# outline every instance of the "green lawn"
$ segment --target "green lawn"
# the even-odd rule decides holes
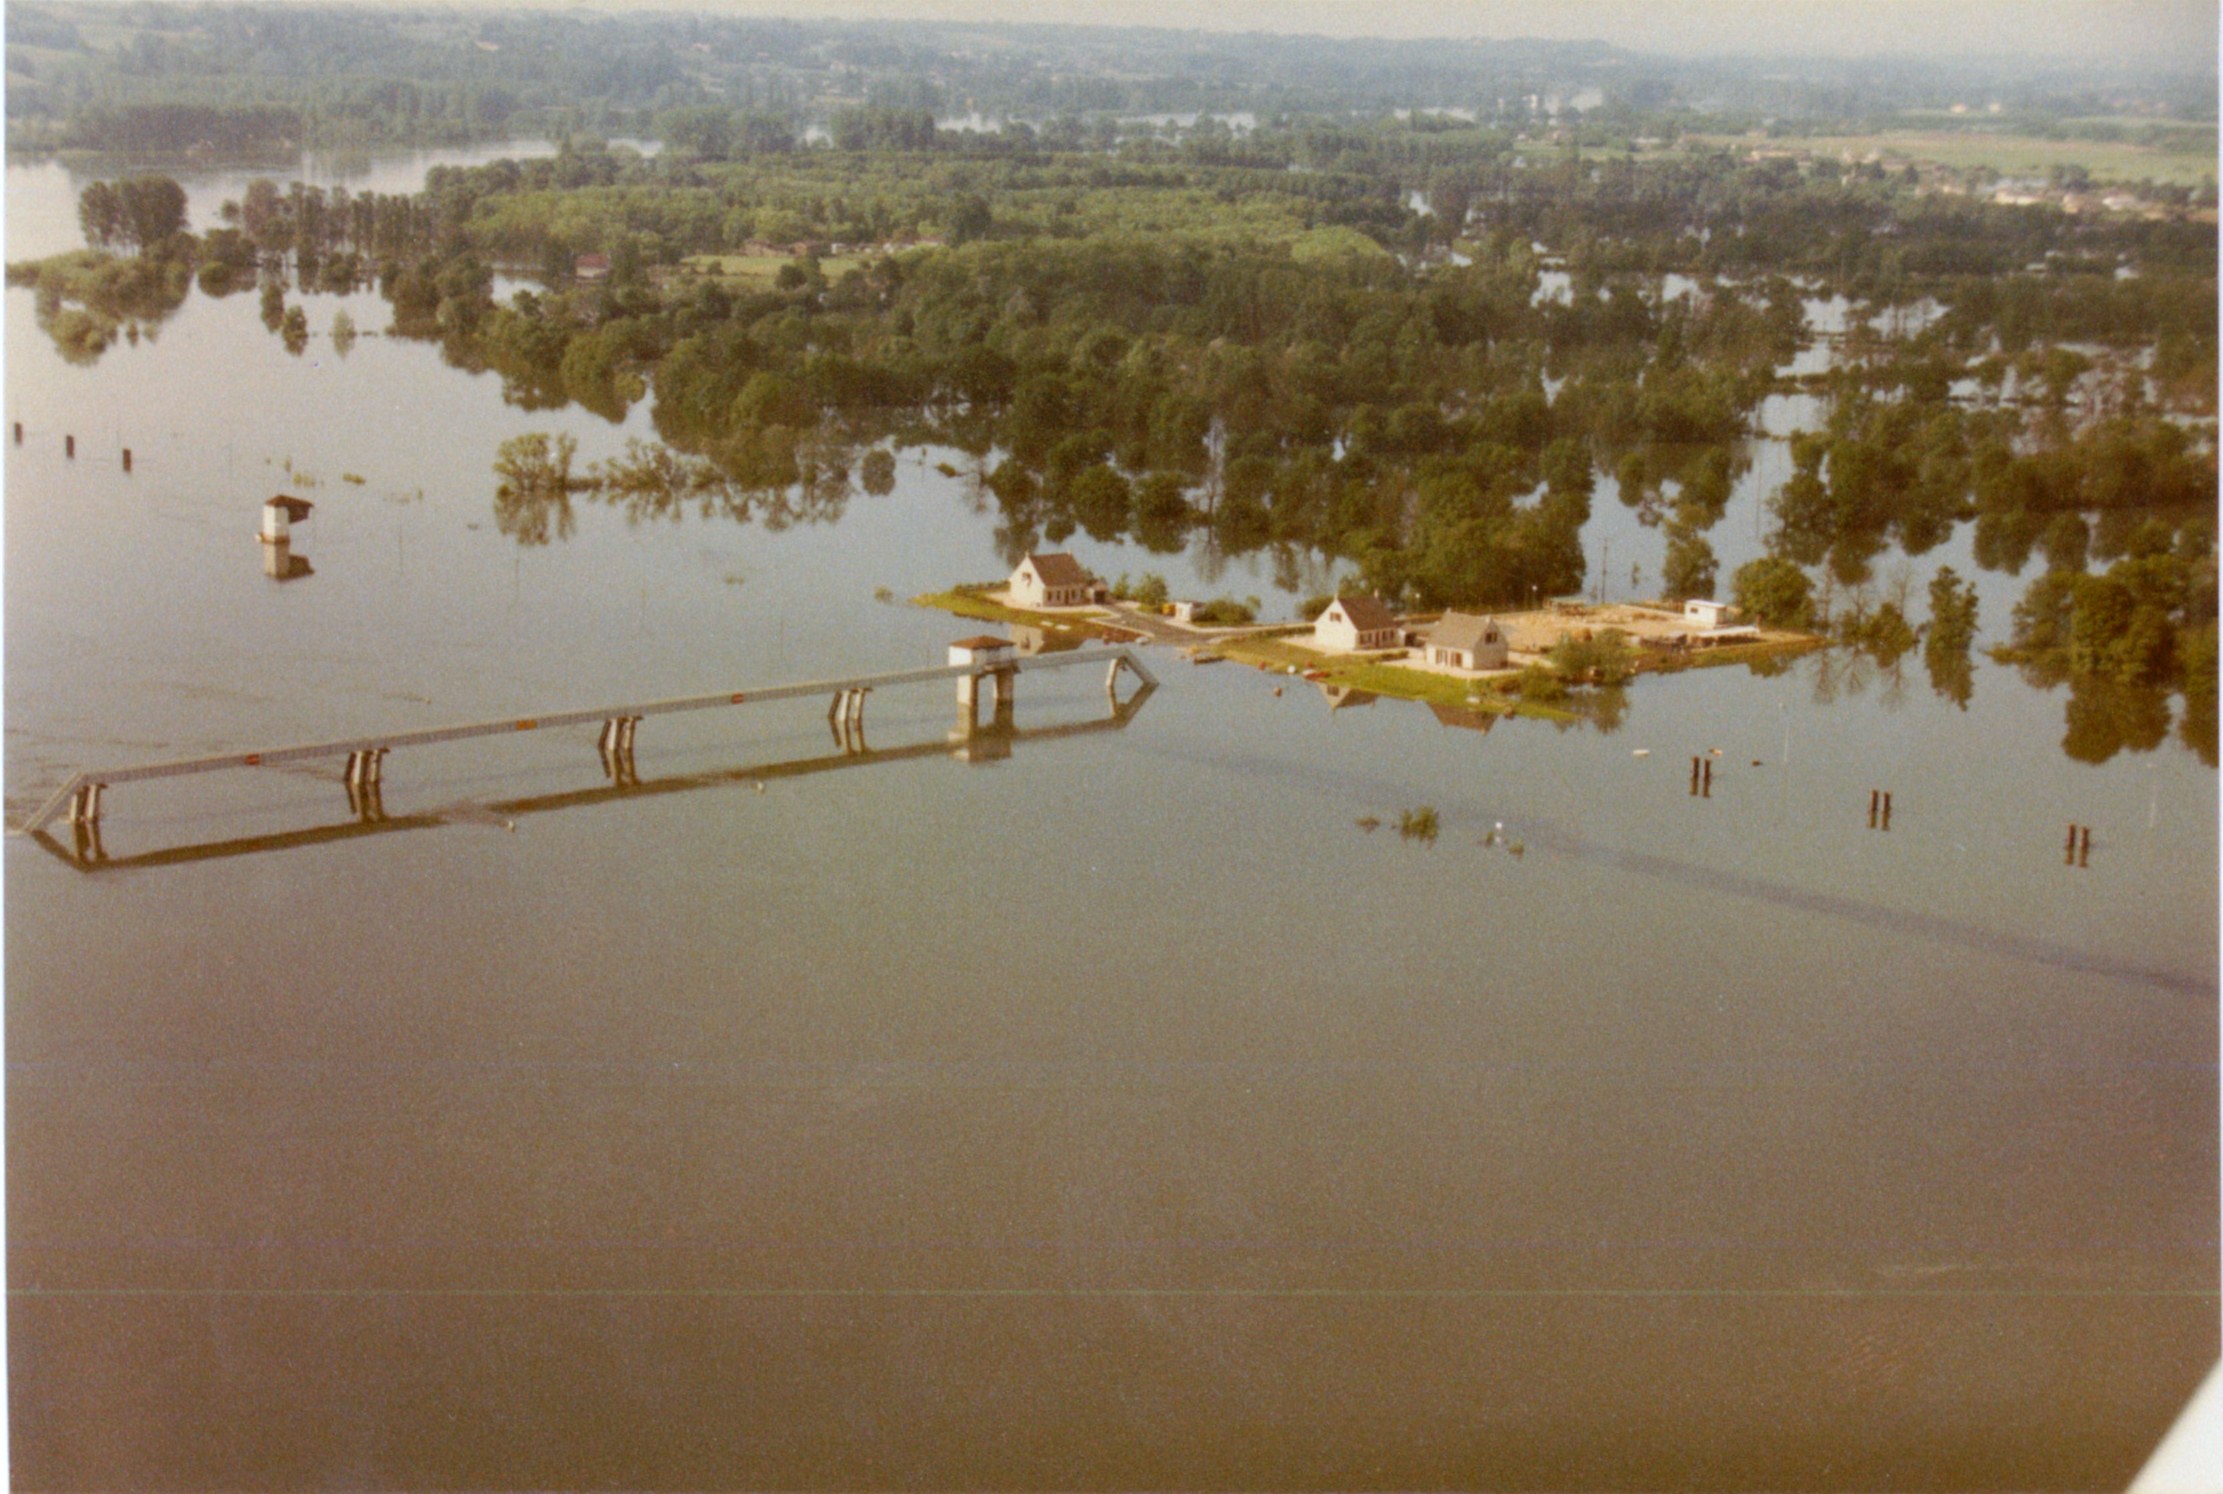
[[[1105,629],[1118,626],[1106,619],[1046,614],[1006,606],[990,599],[974,588],[962,586],[945,592],[923,594],[911,599],[912,604],[946,611],[956,616],[998,623],[1027,625],[1055,633],[1060,632],[1076,639],[1102,636]]]
[[[756,288],[772,288],[781,267],[801,261],[782,255],[732,255],[690,255],[682,262],[683,268],[707,276]],[[869,263],[868,257],[859,253],[825,257],[819,261],[821,270],[828,282],[837,280],[850,268],[862,267]]]
[[[2095,182],[2132,183],[2149,179],[2159,184],[2193,186],[2215,179],[2217,167],[2214,152],[2157,149],[2127,142],[2046,139],[2041,137],[1974,130],[1896,131],[1854,136],[1794,137],[1760,140],[1747,137],[1710,137],[1714,143],[1732,147],[1805,150],[1832,157],[1849,152],[1856,158],[1874,152],[1960,169],[1983,167],[2005,175],[2042,177],[2054,166],[2083,168]]]

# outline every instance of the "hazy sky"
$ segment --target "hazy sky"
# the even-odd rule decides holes
[[[1672,53],[1930,54],[2205,59],[2212,67],[2217,53],[2218,0],[1233,0],[1223,3],[1170,0],[744,0],[688,5],[688,0],[536,0],[549,8],[614,9],[705,8],[734,13],[840,18],[919,18],[1155,25],[1185,29],[1256,30],[1344,35],[1597,38],[1638,50]]]

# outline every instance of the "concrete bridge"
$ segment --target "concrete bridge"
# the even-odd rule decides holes
[[[1020,672],[1104,666],[1106,692],[1116,707],[1119,670],[1130,669],[1145,687],[1156,687],[1156,678],[1128,648],[1086,649],[1021,658],[1013,656],[1006,641],[983,637],[952,646],[945,666],[579,709],[362,737],[80,771],[74,774],[19,828],[34,835],[65,812],[72,824],[96,835],[105,791],[114,785],[219,771],[280,766],[319,759],[344,758],[350,807],[362,813],[378,799],[386,756],[394,750],[481,737],[594,726],[605,773],[620,785],[639,781],[632,765],[637,728],[654,716],[816,697],[831,697],[830,718],[838,745],[852,737],[861,746],[865,701],[875,689],[948,680],[957,682],[961,737],[976,729],[980,682],[994,683],[1000,725],[1008,726],[1008,710]]]

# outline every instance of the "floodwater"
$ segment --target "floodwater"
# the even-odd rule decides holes
[[[385,765],[386,829],[359,830],[338,772],[259,770],[111,789],[95,870],[21,834],[6,840],[8,1367],[15,1478],[26,1487],[1418,1487],[1966,1490],[2123,1487],[2217,1355],[2216,774],[2174,738],[2093,764],[2064,753],[2065,700],[1979,658],[1966,710],[1932,692],[1917,654],[1893,672],[1831,652],[1765,677],[1730,667],[1638,682],[1614,732],[1510,719],[1481,732],[1392,701],[1336,710],[1302,683],[1148,654],[1163,686],[1116,718],[1094,670],[1022,677],[1009,755],[952,753],[946,684],[872,695],[865,753],[845,756],[813,700],[643,722],[636,792],[611,791],[589,727],[398,752]],[[852,495],[832,522],[641,521],[581,498],[568,536],[520,546],[496,525],[492,458],[510,435],[568,430],[593,460],[649,425],[519,409],[428,346],[367,335],[343,358],[322,335],[342,303],[366,331],[388,324],[376,298],[306,297],[315,340],[295,358],[258,324],[254,296],[194,297],[148,341],[67,366],[9,290],[5,676],[7,817],[16,824],[76,768],[935,664],[967,625],[900,599],[1003,569],[992,508],[911,452],[890,496]],[[309,498],[297,581],[266,578],[254,527],[274,491]],[[1082,561],[1202,589],[1215,562],[1074,537]],[[1213,589],[1290,605],[1269,560],[1226,560]],[[1716,536],[1758,531],[1759,457]],[[1984,576],[1983,622],[1997,637],[2021,581]],[[1657,567],[1658,531],[1629,529],[1612,562]],[[50,179],[9,169],[10,232]],[[1710,798],[1687,792],[1690,757],[1719,747]],[[1400,811],[1438,810],[1432,844],[1397,836]],[[2095,827],[2088,866],[2063,865],[2068,822]],[[1867,827],[1871,788],[1895,794],[1889,830]]]

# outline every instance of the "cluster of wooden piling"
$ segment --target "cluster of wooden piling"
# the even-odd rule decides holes
[[[2068,824],[2064,858],[2064,864],[2077,867],[2088,867],[2088,859],[2091,846],[2091,827],[2072,822]]]
[[[1891,792],[1871,789],[1867,823],[1869,828],[1889,832],[1892,810],[1892,797]]]
[[[1710,757],[1694,755],[1691,761],[1690,795],[1710,798],[1712,771],[1712,761]]]

